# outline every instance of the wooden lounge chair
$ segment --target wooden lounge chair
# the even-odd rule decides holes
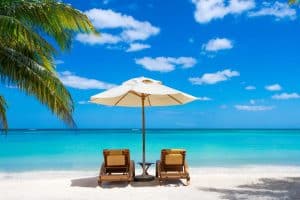
[[[163,149],[161,152],[161,160],[156,161],[156,176],[159,180],[160,186],[162,183],[162,181],[181,179],[186,179],[187,183],[186,185],[189,185],[190,179],[187,163],[185,159],[186,151],[182,149]]]
[[[134,161],[130,161],[130,153],[128,149],[117,149],[115,150],[103,150],[104,161],[101,167],[99,176],[98,183],[101,187],[101,184],[105,181],[109,182],[118,181],[126,181],[130,183],[135,175],[135,168]]]

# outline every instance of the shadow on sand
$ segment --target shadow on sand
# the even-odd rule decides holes
[[[251,199],[282,200],[300,200],[300,176],[295,178],[274,179],[268,178],[264,178],[259,180],[260,182],[255,184],[241,185],[234,189],[210,188],[199,188],[200,190],[205,191],[212,192],[220,194],[222,199],[233,200],[239,200],[241,199],[246,200]]]
[[[88,178],[83,178],[75,179],[71,180],[71,186],[74,187],[87,187],[96,188],[98,185],[98,181],[97,183],[98,177],[86,177]]]
[[[164,182],[160,185],[158,180],[156,178],[156,180],[148,182],[131,182],[131,186],[134,187],[157,187],[161,186],[168,187],[175,187],[184,186],[184,183],[180,180],[170,180],[166,182]]]
[[[127,185],[131,185],[133,187],[155,187],[160,186],[158,180],[153,180],[155,181],[145,182],[136,182],[132,181],[131,183],[123,182],[106,182],[102,183],[101,187],[109,189],[110,188],[123,188],[129,186]],[[94,188],[98,187],[98,177],[86,177],[88,178],[83,178],[75,179],[71,180],[71,187],[85,187]],[[184,186],[184,184],[182,181],[178,180],[173,180],[171,181],[165,182],[161,185],[163,186],[168,187],[175,187]]]

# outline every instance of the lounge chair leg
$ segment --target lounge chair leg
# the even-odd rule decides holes
[[[101,188],[102,184],[102,181],[100,180],[98,180],[98,184]]]
[[[187,177],[186,181],[186,185],[187,187],[190,183],[190,177]]]

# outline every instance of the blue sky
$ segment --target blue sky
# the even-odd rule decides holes
[[[75,102],[75,110],[74,117],[79,128],[131,128],[140,127],[140,108],[107,107],[88,103],[89,97],[131,78],[144,76],[159,80],[165,84],[203,99],[183,106],[152,108],[147,109],[147,125],[151,128],[300,128],[300,56],[299,51],[300,37],[299,8],[290,7],[283,1],[228,0],[183,0],[177,1],[145,0],[141,1],[135,0],[64,0],[88,15],[96,27],[102,33],[102,37],[80,34],[76,36],[71,51],[58,55],[56,59],[57,70],[61,79],[69,89]],[[0,86],[9,104],[8,117],[10,128],[65,128],[64,124],[60,121],[46,108],[33,98],[22,93],[12,86]]]

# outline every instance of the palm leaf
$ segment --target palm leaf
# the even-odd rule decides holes
[[[5,100],[3,96],[0,95],[0,128],[4,130],[7,130],[8,126],[7,120],[6,117],[6,111],[7,105]]]
[[[75,33],[79,32],[92,33],[97,33],[93,26],[85,14],[80,11],[75,9],[70,6],[56,1],[46,0],[42,0],[38,1],[30,0],[26,1],[20,0],[10,1],[13,2],[13,6],[8,6],[10,9],[7,10],[5,14],[9,16],[12,15],[17,19],[21,21],[34,28],[39,29],[55,39],[63,51],[70,48],[72,39]]]
[[[55,73],[54,56],[56,52],[52,45],[45,39],[45,37],[54,39],[62,51],[70,49],[73,37],[77,32],[92,33],[98,34],[86,15],[68,5],[64,4],[57,0],[0,0],[0,83],[16,85],[19,89],[27,93],[36,97],[39,101],[47,106],[54,113],[70,126],[74,127],[75,125],[72,115],[73,109],[73,102],[70,95]],[[4,128],[8,128],[5,116],[5,112],[6,104],[2,96],[0,115],[0,122]]]
[[[14,18],[6,16],[0,15],[0,41],[2,45],[12,49],[16,49],[25,48],[32,52],[34,51],[36,55],[36,60],[43,66],[50,71],[53,70],[53,56],[56,52],[54,48],[45,40],[29,28],[25,26],[18,20]]]
[[[69,93],[65,88],[58,78],[55,73],[47,71],[41,66],[33,60],[14,50],[5,48],[0,46],[0,79],[3,84],[12,84],[16,85],[19,89],[27,93],[27,94],[35,96],[37,99],[48,107],[49,107],[52,112],[57,114],[62,120],[70,126],[75,127],[74,121],[72,117],[73,108],[73,104],[72,99]]]
[[[295,4],[299,3],[299,0],[288,0],[288,3],[291,4]]]

